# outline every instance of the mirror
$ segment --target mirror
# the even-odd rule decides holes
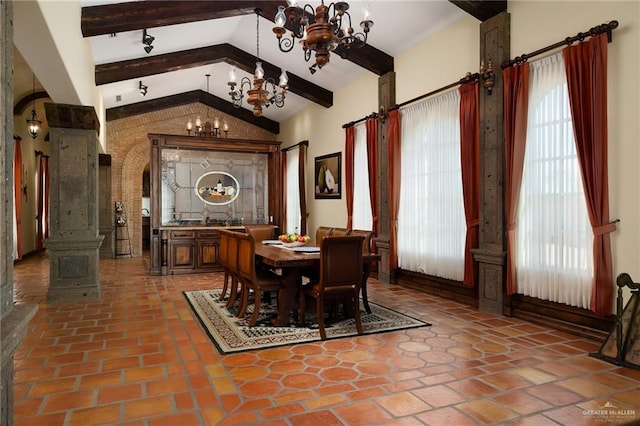
[[[204,174],[199,177],[194,188],[197,196],[205,203],[211,205],[225,205],[231,203],[238,197],[239,191],[239,184],[236,178],[232,175],[228,173],[220,171],[212,171]]]

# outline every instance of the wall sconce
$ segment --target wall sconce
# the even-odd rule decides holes
[[[491,59],[489,59],[486,68],[483,59],[480,64],[479,74],[483,81],[484,88],[486,89],[488,94],[491,95],[493,87],[495,83],[495,78],[493,70],[493,64]]]
[[[144,85],[140,80],[139,82],[139,88],[140,94],[145,97],[148,91],[148,86]]]
[[[153,48],[152,44],[155,39],[156,38],[148,34],[146,29],[144,29],[143,31],[142,40],[142,44],[143,42],[145,52],[148,54],[153,50]]]

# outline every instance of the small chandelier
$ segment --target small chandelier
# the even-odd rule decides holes
[[[374,22],[370,19],[368,9],[360,25],[363,31],[362,33],[355,33],[351,23],[351,16],[348,11],[350,5],[346,2],[332,2],[329,6],[325,6],[324,1],[314,10],[312,6],[307,3],[303,8],[297,7],[297,0],[288,0],[289,7],[279,6],[275,19],[276,26],[272,29],[278,40],[279,49],[283,52],[290,52],[293,48],[295,39],[299,38],[304,54],[305,61],[309,61],[311,57],[311,52],[315,50],[315,64],[308,68],[312,74],[316,72],[316,67],[320,69],[329,62],[330,52],[339,49],[340,56],[344,57],[347,50],[353,47],[361,47],[366,45],[368,34]],[[288,20],[292,29],[291,38],[282,38],[286,31],[285,26]],[[310,23],[309,16],[314,16],[314,21]]]
[[[33,139],[37,138],[40,132],[42,120],[38,119],[35,108],[35,73],[33,76],[33,91],[32,100],[33,104],[32,105],[31,118],[26,120],[28,132]]]
[[[215,118],[212,124],[208,119],[203,123],[200,117],[198,116],[195,121],[195,126],[191,120],[188,120],[187,125],[187,131],[189,136],[193,136],[204,137],[209,137],[220,138],[223,131],[225,139],[228,134],[228,125],[226,121],[224,121],[221,130],[219,118]],[[207,81],[207,93],[209,93],[209,82],[210,74],[205,74]]]
[[[288,78],[285,70],[283,68],[277,85],[272,78],[264,78],[264,72],[259,56],[259,24],[261,9],[255,9],[256,17],[256,66],[253,77],[253,84],[248,77],[243,77],[237,90],[235,67],[230,70],[228,84],[230,87],[229,97],[230,96],[234,107],[239,108],[244,97],[245,89],[247,93],[247,103],[253,106],[253,115],[257,117],[262,116],[263,107],[268,108],[270,104],[275,104],[279,109],[283,106],[287,89]],[[266,88],[271,86],[271,93]]]

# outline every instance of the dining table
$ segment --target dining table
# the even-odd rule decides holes
[[[301,270],[320,267],[320,251],[302,252],[296,251],[275,242],[266,241],[262,243],[256,243],[255,248],[256,260],[271,268],[281,271],[282,277],[282,287],[278,294],[278,316],[272,321],[274,326],[288,326],[290,322],[290,313],[294,309],[298,292],[302,283]],[[363,302],[366,312],[371,312],[368,302],[366,283],[372,268],[373,262],[380,259],[380,255],[373,253],[363,253],[363,278],[361,289]],[[308,244],[304,247],[315,247]]]

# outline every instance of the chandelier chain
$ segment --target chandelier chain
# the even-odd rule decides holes
[[[260,56],[259,51],[259,24],[260,12],[258,8],[256,11],[256,61],[259,61]]]

